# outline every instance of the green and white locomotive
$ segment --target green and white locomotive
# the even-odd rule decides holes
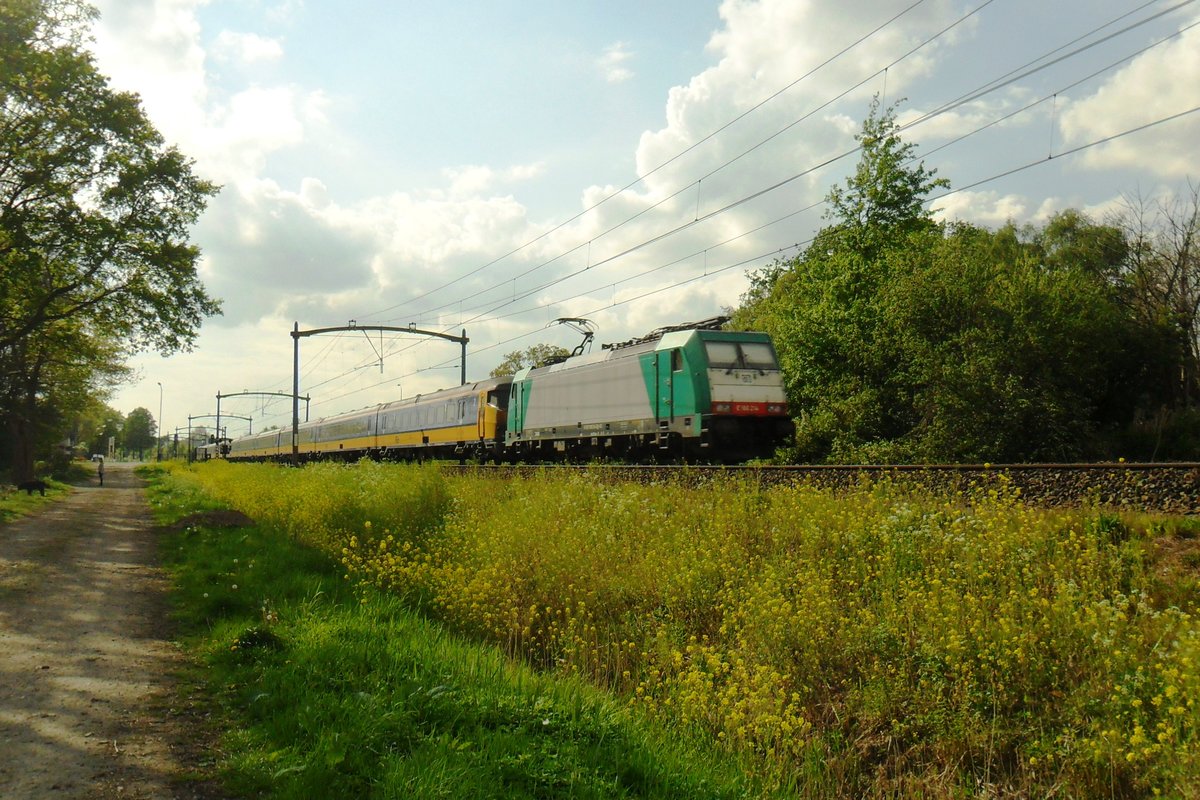
[[[547,367],[523,369],[514,376],[510,391],[504,449],[515,460],[610,457],[635,459],[678,458],[733,462],[772,455],[777,447],[793,440],[794,426],[789,418],[778,361],[770,338],[766,333],[719,331],[723,318],[658,330],[640,339],[605,347],[599,353],[579,354]]]

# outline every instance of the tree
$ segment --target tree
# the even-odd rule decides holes
[[[1173,374],[1169,379],[1180,406],[1189,407],[1200,401],[1200,185],[1189,184],[1189,191],[1151,204],[1139,197],[1126,198],[1125,208],[1114,216],[1113,223],[1123,232],[1129,243],[1123,271],[1131,309],[1148,325],[1156,325],[1170,331],[1177,344]]]
[[[1003,461],[1062,459],[1102,453],[1148,401],[1146,387],[1161,362],[1161,336],[1128,312],[1122,266],[1131,250],[1124,234],[1112,225],[1098,225],[1077,210],[1056,215],[1040,228],[1007,226],[994,232],[963,224],[938,225],[924,208],[924,195],[943,182],[913,159],[912,146],[897,139],[890,109],[879,116],[875,104],[861,134],[863,156],[855,175],[829,195],[831,225],[821,230],[802,255],[752,274],[751,287],[732,321],[737,327],[767,330],[776,341],[790,406],[799,414],[797,460],[857,462]]]
[[[829,225],[821,230],[800,257],[751,275],[751,288],[732,321],[734,328],[767,330],[775,339],[791,407],[799,411],[800,458],[811,460],[832,457],[846,458],[866,442],[894,439],[910,426],[895,369],[897,354],[888,350],[894,339],[885,334],[881,293],[890,280],[889,270],[907,266],[885,254],[909,246],[921,248],[940,237],[940,230],[923,204],[929,191],[949,183],[915,161],[915,146],[900,140],[892,107],[882,110],[876,97],[858,138],[862,151],[855,173],[827,195]]]
[[[514,351],[505,355],[503,361],[489,373],[491,377],[498,377],[512,375],[526,367],[539,367],[551,363],[555,363],[569,356],[571,351],[556,345],[540,343],[531,346],[523,351]]]
[[[928,195],[936,188],[949,186],[948,180],[935,177],[936,169],[926,169],[923,163],[914,163],[916,146],[900,139],[894,113],[898,103],[882,110],[877,94],[873,99],[861,132],[855,136],[861,147],[861,155],[854,174],[846,179],[845,188],[834,186],[826,197],[828,207],[824,217],[833,221],[833,229],[824,231],[825,244],[832,238],[868,256],[892,237],[934,225],[931,213],[926,206]]]
[[[130,452],[136,451],[138,455],[138,461],[143,460],[145,450],[154,446],[157,426],[149,410],[139,406],[127,415],[124,422],[122,442],[125,449]]]
[[[106,407],[106,414],[90,446],[90,454],[108,455],[110,442],[115,446],[119,443],[124,424],[124,416],[110,407]]]
[[[12,348],[13,357],[8,364],[21,364],[23,369],[10,371],[0,383],[0,409],[5,413],[8,436],[0,438],[0,458],[10,464],[32,464],[35,459],[48,459],[56,446],[81,441],[75,434],[80,418],[94,410],[100,398],[106,397],[113,386],[129,374],[129,369],[122,364],[120,348],[106,339],[89,335],[76,323],[61,321],[45,329],[39,336],[26,339]]]
[[[1065,219],[1055,217],[1043,229],[1031,229],[1024,239],[1011,236],[1011,229],[992,232],[961,224],[951,227],[925,251],[908,253],[910,269],[896,271],[882,298],[890,345],[908,409],[909,427],[888,446],[913,460],[1006,461],[1074,459],[1104,452],[1106,435],[1128,424],[1141,395],[1148,359],[1143,334],[1117,301],[1117,293],[1106,273],[1084,255],[1111,240],[1112,228],[1095,225],[1077,211],[1066,214],[1079,254],[1068,256],[1058,237]]]
[[[105,403],[90,395],[84,405],[78,412],[73,426],[71,439],[76,445],[77,449],[87,456],[100,451],[95,449],[101,438],[107,420],[119,418],[120,414]]]
[[[164,142],[145,115],[136,96],[113,91],[79,43],[94,11],[87,5],[66,0],[8,0],[0,5],[0,206],[0,379],[12,446],[13,474],[25,478],[32,469],[37,403],[45,362],[50,344],[68,340],[101,342],[127,353],[152,347],[165,354],[190,347],[203,318],[219,312],[219,303],[207,295],[196,274],[199,251],[187,241],[190,228],[216,188],[193,174],[191,162]]]

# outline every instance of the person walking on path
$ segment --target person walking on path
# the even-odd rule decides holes
[[[105,466],[103,456],[98,461],[98,473],[100,486],[104,486],[104,474]]]

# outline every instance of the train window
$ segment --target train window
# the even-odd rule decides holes
[[[773,370],[778,368],[772,348],[768,344],[760,342],[746,342],[739,345],[743,353],[744,360],[748,368],[763,370]]]
[[[671,351],[671,368],[673,372],[680,371],[683,369],[683,362],[681,350],[677,348]]]
[[[711,369],[753,369],[762,371],[779,369],[770,345],[762,342],[740,342],[710,341],[705,343]]]

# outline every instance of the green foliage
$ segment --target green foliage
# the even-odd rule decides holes
[[[5,34],[0,67],[0,408],[10,425],[15,470],[27,473],[42,429],[56,427],[60,437],[70,426],[73,408],[62,400],[63,390],[95,396],[121,376],[121,360],[130,351],[153,346],[166,354],[189,346],[203,318],[219,311],[219,304],[206,294],[197,277],[198,250],[187,242],[191,227],[216,188],[193,174],[190,161],[162,141],[133,94],[112,91],[79,41],[93,13],[88,5],[57,0],[24,0],[0,4],[0,28]]]
[[[869,256],[890,237],[931,225],[931,214],[925,207],[926,198],[933,189],[950,185],[946,179],[934,177],[936,170],[928,170],[920,163],[913,165],[915,145],[901,141],[894,113],[898,103],[881,110],[878,95],[873,100],[861,132],[855,136],[861,147],[861,156],[854,175],[847,178],[845,188],[835,186],[827,196],[828,208],[825,218],[833,220],[833,229],[826,229],[824,246],[828,246],[831,237],[838,245]]]
[[[139,407],[130,412],[125,419],[122,434],[122,441],[125,449],[138,452],[140,461],[144,451],[155,446],[156,424],[149,410]]]
[[[569,356],[571,351],[556,345],[539,343],[529,347],[522,351],[514,351],[505,355],[501,363],[490,372],[490,377],[500,377],[514,374],[525,367],[540,367]]]
[[[752,286],[733,318],[735,328],[767,330],[775,338],[791,407],[799,414],[797,446],[789,457],[805,461],[887,462],[1059,460],[1134,453],[1112,451],[1142,409],[1157,408],[1174,353],[1163,326],[1146,323],[1132,312],[1122,275],[1131,249],[1119,228],[1095,223],[1077,210],[1054,215],[1042,228],[983,230],[966,224],[936,225],[922,206],[927,193],[943,182],[913,160],[912,146],[899,141],[890,109],[880,116],[875,105],[860,137],[864,152],[857,173],[829,195],[833,225],[822,230],[801,256],[751,275]]]

